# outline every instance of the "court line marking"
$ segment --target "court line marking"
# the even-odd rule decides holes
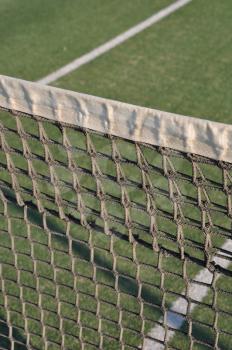
[[[59,69],[39,80],[36,82],[43,84],[48,84],[57,80],[82,66],[90,62],[124,42],[149,27],[191,2],[193,0],[179,0],[156,13],[152,16],[102,45],[85,54]],[[208,269],[204,268],[196,275],[194,280],[198,282],[204,282],[206,285],[203,285],[191,283],[189,290],[189,297],[194,300],[201,302],[207,294],[209,289],[207,283],[210,284],[212,280],[212,274]],[[187,312],[187,301],[183,298],[179,297],[172,305],[170,309],[167,313],[167,325],[177,330],[181,328],[185,320],[184,316]],[[158,325],[151,329],[148,334],[149,338],[145,338],[142,350],[163,350],[164,348],[163,344],[156,342],[150,338],[158,339],[162,342],[165,337],[165,329],[160,325]],[[215,262],[225,268],[229,266],[229,261],[222,258],[215,257]],[[232,242],[228,240],[222,247],[224,250],[232,251]],[[174,330],[169,330],[166,335],[166,340],[170,340],[174,336],[175,332]],[[193,311],[197,304],[192,304],[191,311]],[[158,320],[161,324],[162,319]]]
[[[55,81],[84,65],[90,62],[124,42],[147,28],[158,22],[192,1],[193,0],[179,0],[156,13],[152,16],[102,45],[85,54],[59,69],[39,80],[37,82],[45,85]],[[189,290],[189,297],[193,300],[200,302],[205,298],[210,288],[206,286],[211,283],[213,274],[208,269],[204,268],[196,275],[194,280],[198,282],[204,282],[206,285],[203,285],[191,283]],[[183,293],[183,298],[179,297],[172,305],[167,314],[167,325],[177,330],[180,329],[185,321],[184,317],[187,313],[187,304]],[[164,348],[163,344],[156,342],[150,338],[162,340],[163,341],[165,337],[165,329],[160,324],[151,329],[148,334],[149,338],[145,338],[142,350],[163,350]],[[225,259],[216,257],[213,261],[225,268],[229,266],[229,261]],[[232,251],[232,242],[228,240],[224,244],[222,248],[229,251]],[[166,335],[166,340],[170,340],[174,336],[175,332],[174,330],[169,330]],[[197,304],[192,304],[191,311],[193,311]],[[159,323],[163,322],[160,318]]]
[[[173,13],[178,10],[192,1],[193,0],[177,0],[172,4],[154,14],[150,17],[134,26],[117,36],[89,52],[83,55],[52,73],[38,80],[37,82],[45,85],[53,82],[75,70],[88,63],[119,45],[139,33]]]
[[[170,309],[167,313],[167,325],[173,329],[168,331],[165,337],[165,329],[162,325],[158,325],[151,329],[148,333],[149,338],[145,338],[143,343],[142,350],[163,350],[165,349],[164,345],[158,342],[157,339],[161,342],[165,341],[170,341],[175,334],[175,330],[179,330],[182,326],[185,321],[185,317],[187,313],[187,307],[188,305],[186,300],[184,297],[184,290],[183,293],[183,297],[179,297],[172,305]],[[200,302],[206,297],[213,278],[213,274],[207,268],[203,268],[205,269],[200,270],[194,278],[195,283],[191,282],[189,287],[188,294],[191,299]],[[226,268],[230,265],[230,261],[222,257],[214,257],[214,262],[224,268]],[[221,249],[232,252],[232,240],[226,240],[226,242],[222,245]],[[192,304],[190,311],[192,312],[198,304]],[[198,282],[205,283],[204,285],[196,283]],[[162,318],[157,322],[162,323]],[[224,256],[228,256],[225,253]]]

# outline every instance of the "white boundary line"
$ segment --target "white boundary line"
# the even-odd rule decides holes
[[[185,291],[183,291],[183,298],[179,297],[172,305],[170,309],[167,313],[167,326],[173,328],[173,330],[168,330],[166,337],[166,340],[171,340],[175,333],[175,330],[179,330],[182,326],[185,321],[185,317],[187,313],[187,308],[188,304],[185,298]],[[198,274],[193,278],[196,283],[192,282],[189,287],[188,294],[193,301],[200,302],[205,298],[209,290],[213,277],[213,275],[206,267],[198,272]],[[164,345],[154,340],[164,341],[165,337],[165,328],[161,325],[157,325],[149,331],[148,336],[150,337],[144,339],[142,350],[164,350]],[[222,257],[214,257],[214,262],[224,268],[228,267],[230,263],[230,260],[225,259]],[[221,249],[226,250],[229,252],[232,252],[232,240],[226,240],[226,242],[222,245]],[[190,310],[193,311],[197,307],[197,303],[192,302]],[[159,323],[163,323],[163,319],[159,319]],[[205,283],[204,285],[199,284],[196,282]],[[225,256],[228,254],[224,254]]]
[[[152,25],[158,22],[192,1],[193,0],[177,0],[177,1],[164,9],[156,13],[152,16],[109,41],[75,60],[38,81],[40,84],[48,84],[66,75],[84,65],[124,42]],[[192,282],[189,288],[188,294],[191,299],[199,302],[202,301],[207,294],[210,285],[212,281],[213,274],[208,269],[204,268],[195,276],[194,281],[204,283],[206,285],[202,285]],[[177,330],[181,328],[185,320],[185,316],[187,312],[187,302],[184,296],[184,291],[183,293],[183,298],[179,297],[172,305],[170,309],[167,313],[167,325],[172,328]],[[145,338],[142,350],[163,350],[165,346],[155,341],[155,338],[164,342],[165,334],[165,329],[160,325],[158,325],[151,329],[148,334],[149,338]],[[229,260],[217,257],[213,260],[218,264],[225,268],[230,264]],[[232,241],[227,240],[221,248],[232,252]],[[166,340],[170,340],[175,334],[175,330],[169,330],[166,336]],[[191,307],[191,311],[193,311],[197,304],[192,303]],[[158,321],[162,324],[162,318]]]
[[[36,82],[43,84],[48,84],[55,81],[82,66],[90,62],[103,54],[119,45],[137,34],[168,16],[179,9],[192,1],[193,0],[177,0],[176,2],[170,5],[156,13],[147,19],[132,27],[128,30],[124,32],[89,52],[85,54],[66,65],[46,76]]]

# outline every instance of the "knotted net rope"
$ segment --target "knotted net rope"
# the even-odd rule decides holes
[[[232,210],[231,198],[232,163],[174,149],[130,140],[113,135],[95,131],[91,128],[80,127],[2,106],[0,114],[0,349],[14,350],[35,349],[57,350],[130,349],[232,349],[232,274],[231,263],[232,255],[231,228]]]

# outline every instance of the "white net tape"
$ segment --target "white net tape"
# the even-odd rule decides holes
[[[231,268],[232,170],[230,144],[232,126],[178,116],[38,85],[5,77],[0,77],[0,222],[0,349],[9,350],[42,349],[83,350],[102,349],[106,350],[151,349],[232,349],[232,272]]]

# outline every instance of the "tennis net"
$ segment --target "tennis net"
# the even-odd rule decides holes
[[[232,189],[232,126],[172,114],[107,100],[6,77],[0,75],[0,344],[0,349],[90,350],[94,349],[117,350],[141,349],[145,350],[178,349],[232,349],[232,248],[231,231],[232,209],[231,199]]]

